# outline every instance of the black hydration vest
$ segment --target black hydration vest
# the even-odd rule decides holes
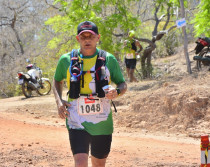
[[[135,40],[133,40],[131,44],[132,48],[132,51],[133,49],[136,53],[137,49],[137,48],[135,44]]]
[[[105,68],[106,58],[106,51],[100,49],[98,54],[95,66],[95,71],[83,71],[83,59],[79,60],[78,54],[78,50],[73,50],[70,54],[70,63],[71,61],[70,70],[71,75],[70,80],[70,89],[68,92],[70,98],[75,99],[79,98],[81,96],[85,96],[89,97],[91,95],[85,94],[80,94],[80,88],[83,87],[84,87],[84,75],[87,73],[95,73],[95,78],[96,94],[92,94],[92,95],[96,95],[97,97],[101,98],[105,97],[105,93],[102,88],[103,87],[106,85],[108,85],[108,79],[107,77],[103,77],[101,67],[104,66]]]

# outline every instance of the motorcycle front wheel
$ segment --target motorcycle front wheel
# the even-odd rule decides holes
[[[23,81],[25,82],[22,84],[22,91],[23,93],[26,98],[30,98],[32,95],[32,90],[30,86],[29,86],[27,81]]]
[[[43,82],[42,80],[42,84],[41,87],[37,89],[37,93],[40,95],[46,95],[50,93],[51,89],[51,84],[48,80],[44,80]]]

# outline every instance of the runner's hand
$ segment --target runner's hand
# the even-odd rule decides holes
[[[116,89],[109,89],[105,95],[106,98],[111,100],[119,96],[118,95],[118,94]]]
[[[72,105],[67,102],[68,101],[63,100],[61,101],[59,101],[61,102],[57,104],[58,110],[58,114],[60,117],[60,118],[64,119],[68,117],[70,114],[68,110],[67,112],[67,108],[71,106]]]

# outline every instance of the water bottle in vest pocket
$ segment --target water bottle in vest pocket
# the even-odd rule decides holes
[[[105,73],[105,66],[102,66],[101,69],[101,76],[99,80],[96,80],[96,92],[99,94],[97,95],[100,99],[101,98],[105,97],[105,93],[103,89],[102,88],[107,85],[108,85],[108,79]]]
[[[76,73],[73,73],[72,77],[71,75],[70,84],[70,92],[69,97],[73,99],[76,99],[80,97],[80,79],[79,78],[81,77],[76,77],[77,74]]]

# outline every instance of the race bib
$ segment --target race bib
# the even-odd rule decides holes
[[[131,59],[135,58],[134,55],[134,53],[127,53],[126,56],[127,59]]]
[[[91,115],[98,114],[103,112],[103,109],[101,103],[99,98],[99,100],[95,100],[94,97],[83,97],[83,96],[79,98],[78,101],[78,114],[81,115]]]

